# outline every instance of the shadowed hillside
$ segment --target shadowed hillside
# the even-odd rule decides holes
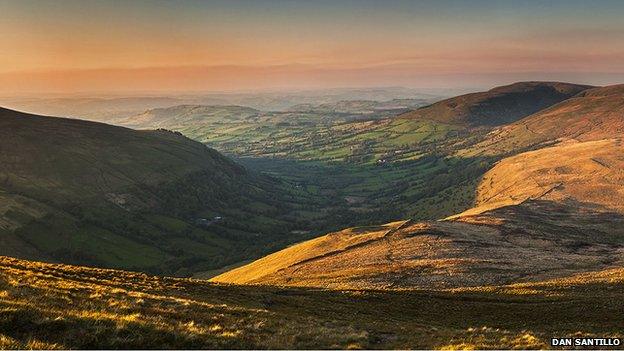
[[[197,280],[152,277],[144,274],[70,266],[45,264],[0,257],[0,348],[5,349],[242,349],[302,349],[365,348],[369,349],[548,348],[549,338],[569,336],[621,337],[623,272],[620,268],[539,283],[442,291],[328,291],[308,289],[217,285]]]
[[[286,216],[300,208],[314,206],[303,192],[297,195],[297,204],[290,203],[294,198],[286,186],[268,178],[256,176],[202,144],[188,139],[180,134],[164,130],[140,131],[85,121],[37,116],[1,109],[0,117],[0,253],[27,258],[179,274],[215,268],[260,254],[273,245],[282,245],[293,240],[289,232],[301,228]]]
[[[71,197],[85,197],[138,184],[157,184],[167,180],[173,180],[197,171],[210,170],[233,177],[244,174],[244,170],[215,151],[184,137],[180,134],[161,130],[155,131],[139,131],[86,121],[29,115],[1,108],[0,117],[2,176],[4,183],[19,188],[33,187],[45,191],[63,192]]]
[[[502,161],[486,174],[478,187],[477,207],[443,221],[398,223],[376,228],[356,228],[332,234],[284,250],[214,278],[217,282],[251,283],[338,288],[437,288],[505,284],[566,276],[578,272],[620,267],[624,262],[624,208],[621,198],[624,193],[624,148],[620,140],[606,140],[597,142],[572,143],[522,154]]]
[[[402,115],[400,118],[436,121],[444,123],[475,127],[484,126],[495,126],[510,123],[532,114],[569,98],[591,87],[582,85],[554,82],[522,82],[505,86],[497,87],[485,92],[473,93],[447,99]]]

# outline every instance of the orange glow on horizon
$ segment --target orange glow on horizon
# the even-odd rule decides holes
[[[615,10],[605,6],[564,3],[538,7],[496,3],[462,4],[453,3],[421,4],[397,0],[382,4],[355,2],[313,4],[305,2],[256,1],[252,2],[170,2],[148,1],[118,2],[61,0],[50,2],[0,0],[3,19],[0,23],[0,93],[103,91],[180,91],[388,85],[433,86],[453,86],[463,79],[507,74],[522,79],[541,75],[566,78],[571,73],[586,77],[588,82],[599,83],[591,74],[613,74],[619,77],[624,73],[624,29]]]

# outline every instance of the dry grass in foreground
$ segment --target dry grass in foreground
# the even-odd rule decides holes
[[[39,263],[0,257],[0,349],[32,348],[117,349],[190,348],[300,348],[545,348],[551,336],[585,335],[623,337],[621,327],[624,323],[624,270],[620,269],[542,283],[433,292],[425,291],[335,291],[291,288],[286,289],[254,286],[219,285],[197,280],[154,277],[138,273]]]

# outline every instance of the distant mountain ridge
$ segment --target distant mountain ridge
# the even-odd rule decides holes
[[[171,107],[178,105],[235,105],[248,107],[264,111],[285,111],[291,106],[299,104],[312,104],[316,105],[347,100],[363,100],[384,101],[398,98],[415,99],[435,99],[439,96],[449,96],[447,91],[440,91],[424,92],[420,90],[394,87],[385,88],[363,88],[327,89],[308,91],[240,92],[231,92],[196,94],[187,94],[120,96],[95,95],[91,96],[66,96],[34,97],[30,96],[0,97],[0,105],[13,109],[41,115],[58,116],[87,119],[100,122],[113,123],[120,119],[139,114],[150,109]]]
[[[468,150],[467,154],[500,154],[513,153],[519,150],[539,147],[541,145],[551,144],[563,140],[575,140],[586,141],[617,137],[624,134],[624,85],[615,85],[585,90],[575,96],[506,126],[496,129],[491,133],[480,143]]]
[[[384,110],[407,110],[426,105],[438,99],[434,98],[420,98],[408,99],[394,99],[386,101],[362,100],[344,100],[332,103],[316,104],[300,104],[291,106],[287,111],[295,111],[306,112],[313,111],[318,112],[341,113],[372,113]]]
[[[487,91],[462,95],[438,102],[401,115],[400,118],[429,120],[472,127],[504,125],[518,120],[572,97],[592,87],[591,86],[557,82],[520,82],[505,86],[497,87]]]
[[[201,126],[202,123],[213,122],[225,122],[229,120],[241,120],[261,114],[261,111],[248,107],[233,105],[176,105],[171,107],[157,108],[148,110],[140,114],[115,121],[119,124],[132,127],[153,128],[171,128],[187,126]]]

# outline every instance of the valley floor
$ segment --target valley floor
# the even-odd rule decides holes
[[[502,286],[430,291],[424,290],[390,291],[358,290],[341,291],[213,284],[201,280],[155,277],[139,273],[40,263],[0,256],[0,348],[124,349],[183,348],[195,349],[218,348],[293,348],[297,349],[354,348],[549,348],[549,338],[571,336],[622,337],[624,298],[624,270],[620,269],[585,274],[558,280]]]

